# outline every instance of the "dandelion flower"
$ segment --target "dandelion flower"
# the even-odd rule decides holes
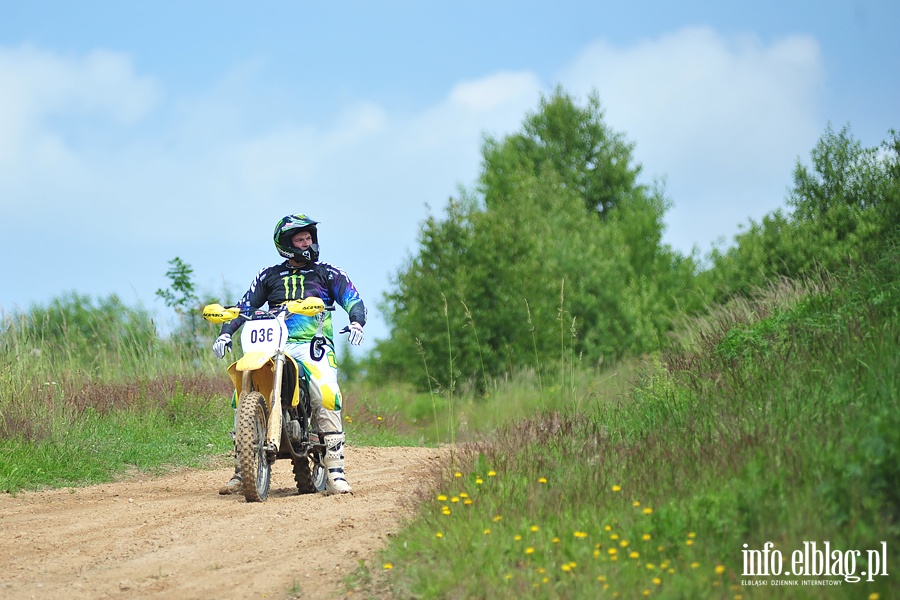
[[[477,477],[475,481],[476,484],[479,485],[483,484],[483,480],[481,477]]]
[[[644,535],[643,533],[642,540],[644,541],[648,541],[651,539],[651,535],[647,533],[645,533]]]
[[[692,569],[695,569],[700,567],[700,563],[698,562],[694,562],[690,565]]]
[[[458,503],[460,499],[458,498],[460,497],[454,497],[450,499],[451,503]]]
[[[720,575],[725,572],[725,567],[722,565],[717,565],[715,568],[715,572]]]
[[[689,546],[693,545],[693,541],[692,539],[688,539],[685,543]]]
[[[385,563],[383,567],[386,571],[387,570],[393,569],[393,564],[389,562],[387,563]]]
[[[608,550],[608,554],[609,554],[612,556],[617,554],[617,549],[615,548],[611,548]]]
[[[606,576],[602,575],[600,575],[597,577],[597,581],[600,582],[604,582],[607,580]]]
[[[640,502],[635,500],[633,503],[634,508],[635,507],[639,507],[641,503]]]
[[[655,569],[655,565],[652,563],[648,563],[647,562],[646,567],[649,570],[653,570]]]
[[[534,553],[534,548],[532,547],[527,547],[525,550],[525,554],[527,554],[529,555]]]
[[[437,496],[437,500],[441,502],[445,502],[447,500],[447,496],[443,494],[441,494]]]
[[[459,478],[463,477],[462,476],[462,473],[458,471],[457,470],[454,474],[454,477]]]
[[[630,558],[634,559],[638,559],[640,555],[639,554],[637,551],[632,551],[629,555]]]
[[[460,498],[468,498],[468,494],[465,492],[460,492],[459,495]]]
[[[880,596],[880,594],[876,592],[872,592],[868,597],[868,600],[879,600]]]
[[[383,417],[382,416],[378,416],[377,419],[377,421],[383,421]]]
[[[521,535],[517,534],[514,536],[514,540],[517,541],[521,541],[522,537]]]
[[[443,533],[441,532],[437,532],[436,535],[437,538],[441,538],[443,537]]]
[[[621,486],[617,485],[613,485],[612,487],[612,491],[614,492],[618,492],[621,491]]]
[[[572,570],[570,566],[567,564],[565,564],[561,566],[561,568],[563,571],[568,573],[569,572]]]
[[[560,538],[559,537],[555,537],[552,539],[552,543],[556,544],[560,542]]]
[[[694,532],[689,532],[688,536],[690,539],[694,539],[696,537],[696,533]]]
[[[610,525],[606,525],[604,528],[604,530],[608,532],[612,529]]]
[[[628,546],[629,544],[630,543],[626,540],[622,540],[619,544],[620,546],[624,548]]]
[[[488,477],[492,477],[496,476],[496,472],[492,470],[488,472]]]
[[[656,586],[661,585],[662,582],[660,578],[659,577],[655,577],[652,581]]]
[[[599,558],[601,553],[599,548],[593,550],[593,557],[595,558]]]
[[[645,507],[643,510],[643,513],[647,515],[648,515],[652,514],[653,510],[653,509],[649,507]]]
[[[545,577],[542,578],[542,583],[546,583],[545,584],[549,582],[549,578],[545,576]]]
[[[483,533],[485,534],[483,535],[490,535],[491,531],[489,528],[485,528]]]
[[[651,595],[650,594],[650,590],[649,589],[645,589],[642,591],[642,595],[647,596]]]
[[[467,498],[466,498],[463,503],[463,504],[467,506],[472,504],[473,502],[471,499]]]
[[[618,534],[612,534],[611,536],[610,534],[610,539],[613,540],[618,540],[619,538]]]
[[[540,477],[538,480],[538,482],[542,484],[546,484],[547,483],[547,479],[544,477]]]
[[[532,532],[536,532],[539,531],[539,526],[535,525],[533,525],[529,528]]]
[[[585,532],[579,531],[575,531],[573,535],[576,538],[582,539],[587,537],[589,535]]]
[[[492,520],[494,521],[492,522],[499,522],[502,518],[502,516],[500,515],[495,515]]]

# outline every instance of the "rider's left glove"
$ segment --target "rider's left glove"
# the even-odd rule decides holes
[[[352,322],[349,327],[348,336],[348,341],[351,343],[349,344],[359,346],[362,342],[364,337],[363,326],[356,322]]]
[[[232,339],[230,334],[221,334],[215,341],[213,345],[213,352],[218,358],[223,359],[227,350],[230,351],[232,347]]]

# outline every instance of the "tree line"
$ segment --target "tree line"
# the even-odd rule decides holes
[[[606,124],[599,97],[594,94],[582,105],[559,87],[523,120],[522,130],[499,139],[487,138],[482,147],[482,168],[476,185],[450,198],[440,215],[430,215],[420,226],[417,249],[396,272],[380,306],[392,334],[379,342],[365,363],[370,378],[407,380],[422,388],[483,387],[489,379],[523,369],[546,370],[566,356],[574,356],[587,367],[662,348],[676,316],[696,313],[712,302],[722,302],[779,276],[795,277],[871,260],[897,233],[900,209],[900,136],[892,130],[887,141],[875,148],[864,148],[847,127],[836,132],[829,126],[812,152],[812,164],[797,163],[786,210],[778,210],[749,225],[727,250],[713,249],[703,262],[697,255],[683,255],[662,242],[664,215],[670,204],[659,186],[639,183],[641,166],[635,163],[632,144]]]

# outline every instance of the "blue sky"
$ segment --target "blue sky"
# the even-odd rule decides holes
[[[805,160],[828,124],[849,127],[865,145],[876,145],[900,124],[900,3],[893,0],[666,1],[621,3],[598,1],[275,1],[254,4],[228,1],[35,2],[0,5],[0,258],[0,311],[11,312],[74,291],[100,298],[115,292],[126,302],[172,318],[153,291],[167,285],[167,262],[177,255],[193,267],[199,287],[234,302],[260,268],[279,262],[270,238],[275,222],[285,214],[305,212],[319,220],[323,259],[344,268],[359,288],[370,309],[370,337],[388,334],[377,306],[392,277],[415,249],[419,223],[478,178],[482,138],[515,132],[541,97],[558,85],[580,98],[597,91],[609,125],[632,142],[646,182],[661,180],[674,207],[668,213],[665,241],[685,253],[732,237],[740,225],[783,206],[796,160]]]

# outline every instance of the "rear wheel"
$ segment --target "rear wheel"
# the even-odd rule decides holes
[[[251,392],[242,395],[239,404],[236,437],[236,451],[241,467],[243,494],[248,502],[265,501],[269,491],[271,475],[271,463],[265,448],[267,428],[267,402],[260,392]]]
[[[325,491],[325,470],[322,465],[312,460],[308,457],[304,456],[303,458],[292,458],[294,476],[299,494],[310,494]]]

